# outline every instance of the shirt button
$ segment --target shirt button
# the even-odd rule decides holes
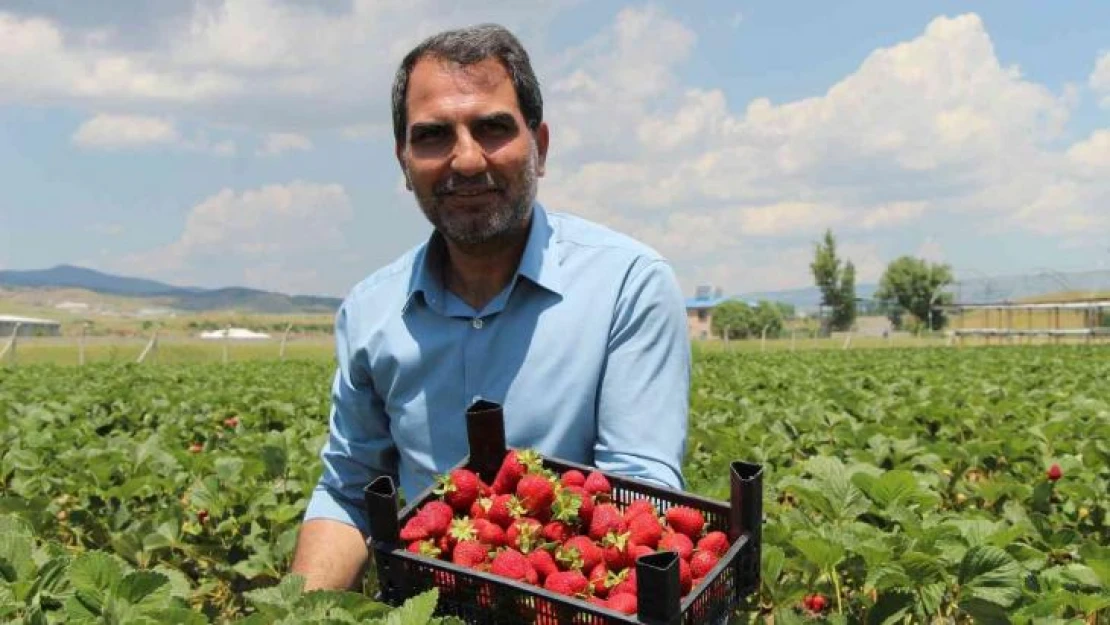
[[[474,318],[472,322],[472,324],[473,328],[477,329],[481,329],[483,327],[483,323],[482,319],[478,318]]]

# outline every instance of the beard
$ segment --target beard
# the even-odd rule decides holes
[[[483,248],[513,242],[526,230],[537,191],[537,174],[538,150],[533,140],[526,165],[511,179],[496,179],[490,171],[475,177],[453,176],[429,189],[419,189],[414,185],[414,195],[424,215],[443,237],[463,249]],[[473,193],[484,192],[470,201],[466,197],[459,198],[457,194]],[[452,205],[455,198],[463,200],[462,205]]]

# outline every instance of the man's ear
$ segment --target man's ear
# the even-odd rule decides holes
[[[537,162],[537,176],[542,177],[545,173],[546,158],[549,144],[549,128],[546,122],[541,122],[537,128],[534,134],[537,146],[538,157]]]
[[[412,191],[413,189],[412,182],[404,158],[404,147],[398,142],[395,146],[395,155],[402,172],[405,179],[407,190]]]

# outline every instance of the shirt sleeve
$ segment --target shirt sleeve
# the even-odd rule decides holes
[[[673,270],[664,260],[643,258],[632,267],[616,304],[605,363],[599,387],[597,419],[598,436],[595,448],[595,462],[598,468],[618,474],[647,479],[677,489],[685,489],[682,467],[687,439],[691,359],[684,300]]]
[[[380,397],[373,387],[372,380],[366,368],[365,342],[358,333],[358,319],[350,298],[338,311],[336,323],[336,345],[338,366],[332,383],[329,434],[320,454],[323,464],[322,475],[311,496],[304,519],[330,519],[352,525],[368,536],[369,527],[364,508],[363,488],[371,481],[380,475],[391,475],[397,481],[397,451],[390,431],[389,420]]]

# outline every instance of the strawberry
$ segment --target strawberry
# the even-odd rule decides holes
[[[719,557],[723,557],[728,550],[730,546],[728,538],[724,532],[718,531],[711,531],[697,541],[696,546],[698,550],[706,551],[714,553]]]
[[[811,612],[818,613],[824,611],[828,605],[827,599],[823,595],[817,594],[812,594],[806,596],[803,602],[804,607]]]
[[[610,596],[625,593],[637,595],[637,584],[636,571],[635,567],[630,567],[619,574],[616,583],[611,585],[610,590]]]
[[[630,615],[636,615],[638,607],[636,595],[629,593],[624,592],[612,595],[606,601],[606,607],[615,611]]]
[[[589,526],[588,534],[593,539],[599,541],[607,534],[611,532],[618,533],[622,533],[627,529],[623,516],[620,511],[615,505],[606,503],[607,504],[599,504],[595,506]]]
[[[409,519],[401,529],[399,536],[402,541],[407,542],[412,542],[426,539],[430,537],[424,518],[418,514]]]
[[[628,549],[628,543],[629,533],[623,533],[619,534],[611,532],[604,537],[601,541],[602,552],[604,561],[609,568],[613,570],[620,570],[630,565],[633,561]]]
[[[584,486],[586,478],[584,474],[580,471],[575,469],[569,469],[562,474],[561,481],[565,486]]]
[[[576,596],[585,593],[586,589],[589,585],[588,579],[580,571],[574,570],[572,571],[561,571],[548,576],[544,584],[544,588],[555,593],[570,596]]]
[[[574,533],[565,521],[552,521],[544,525],[542,532],[543,540],[556,543],[561,544],[574,534]]]
[[[589,473],[583,485],[587,492],[591,494],[597,501],[608,501],[611,497],[611,492],[612,488],[609,481],[601,472],[594,470]]]
[[[628,527],[630,535],[629,542],[635,545],[643,545],[654,549],[658,544],[663,532],[662,526],[657,516],[645,512],[633,517],[628,523]]]
[[[683,534],[668,530],[662,537],[659,542],[658,547],[658,551],[673,551],[677,552],[682,560],[687,560],[691,557],[693,550],[693,544],[690,538]]]
[[[490,573],[515,580],[533,584],[537,583],[538,575],[528,558],[518,551],[511,549],[506,549],[499,552],[491,562]]]
[[[524,553],[528,553],[538,547],[542,537],[543,526],[536,520],[531,518],[526,517],[517,520],[512,524],[506,532],[507,545]]]
[[[444,501],[450,505],[457,512],[466,514],[479,495],[480,479],[474,472],[464,469],[454,469],[449,474],[440,476],[436,478],[437,488],[432,492],[442,496]]]
[[[685,559],[679,559],[680,583],[680,594],[684,596],[689,593],[692,588],[693,573],[689,562]]]
[[[505,529],[509,528],[515,520],[523,516],[525,511],[523,507],[515,496],[510,494],[500,494],[493,497],[486,516],[491,521]]]
[[[436,545],[435,541],[427,540],[417,540],[411,542],[407,547],[407,551],[420,555],[422,555],[433,558],[438,558],[442,552]]]
[[[630,522],[634,517],[644,513],[650,514],[654,517],[659,516],[654,505],[649,499],[639,498],[630,503],[625,509],[624,514],[625,519]]]
[[[694,577],[703,577],[708,574],[720,559],[714,552],[698,550],[692,554],[690,561],[691,570]]]
[[[516,490],[516,495],[529,515],[537,516],[546,511],[549,515],[551,506],[555,499],[554,484],[547,478],[539,474],[528,473],[519,480]]]
[[[542,549],[536,549],[526,556],[538,574],[539,582],[537,583],[542,583],[550,574],[558,572],[559,568],[550,552]]]
[[[475,520],[487,518],[489,510],[492,504],[492,498],[485,496],[479,496],[471,506],[469,512],[470,517]]]
[[[556,495],[551,507],[551,518],[556,521],[573,522],[578,522],[580,519],[579,512],[582,506],[583,501],[588,495],[569,490],[564,486],[559,486],[556,490]]]
[[[529,450],[509,450],[506,454],[491,486],[491,490],[496,494],[510,494],[514,492],[519,481],[525,474],[537,469],[541,466],[541,459],[535,451]]]
[[[507,545],[508,540],[505,532],[501,527],[489,520],[480,518],[472,521],[473,526],[476,532],[478,540],[494,547],[499,547]]]
[[[489,555],[489,546],[479,542],[478,541],[460,541],[456,546],[452,554],[452,562],[458,565],[470,568],[475,568],[480,564],[486,561]]]
[[[685,506],[676,506],[667,510],[665,517],[667,522],[674,530],[687,536],[693,540],[697,539],[702,535],[705,524],[705,520],[703,514],[696,509]]]
[[[656,553],[656,549],[645,545],[635,544],[631,544],[629,548],[629,554],[633,564],[639,558],[645,555],[650,555]]]
[[[579,521],[584,527],[588,527],[592,519],[595,503],[592,496],[586,491],[584,487],[576,486],[566,486],[563,490],[568,496],[577,495],[579,506],[577,510],[577,517]]]
[[[1046,473],[1046,476],[1049,481],[1055,482],[1059,480],[1063,475],[1062,469],[1059,465],[1054,463],[1049,468]]]
[[[609,570],[603,561],[594,566],[590,571],[588,577],[592,590],[593,596],[606,597],[609,591],[609,587],[607,584]]]
[[[590,571],[600,562],[604,562],[604,551],[588,537],[580,535],[568,539],[556,553],[556,561],[562,563],[565,569],[579,569],[583,571]]]
[[[448,551],[453,549],[460,542],[478,540],[478,536],[477,531],[472,522],[469,518],[464,517],[452,520],[448,530],[444,537],[447,541],[448,547]]]
[[[444,536],[448,531],[454,516],[454,512],[450,505],[438,500],[428,501],[418,512],[417,515],[422,517],[429,536],[437,537]]]
[[[224,420],[224,424],[226,427],[234,429],[234,428],[238,427],[239,423],[239,419],[233,416],[228,418]]]

